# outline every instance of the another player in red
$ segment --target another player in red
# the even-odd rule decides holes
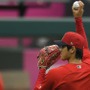
[[[90,88],[90,66],[88,61],[90,60],[89,57],[89,52],[87,39],[85,34],[81,18],[83,14],[83,6],[84,6],[83,2],[80,1],[79,4],[80,4],[79,11],[76,13],[73,9],[74,8],[72,8],[75,19],[76,23],[76,29],[77,33],[73,32],[69,32],[65,33],[65,34],[62,39],[61,42],[59,39],[56,43],[59,45],[61,53],[60,52],[60,56],[61,60],[68,60],[68,64],[58,67],[54,69],[51,69],[46,75],[46,69],[48,68],[44,67],[41,67],[40,70],[37,81],[36,82],[36,86],[35,84],[34,90],[89,90]],[[88,52],[88,55],[85,55],[85,52]],[[84,57],[83,54],[83,49],[84,51]],[[40,59],[42,59],[41,57]]]
[[[4,90],[3,79],[2,81],[2,76],[0,74],[0,90]]]

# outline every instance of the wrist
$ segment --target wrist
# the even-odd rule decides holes
[[[82,22],[82,17],[75,17],[75,21],[78,22]]]
[[[82,19],[82,17],[75,17],[75,19]]]
[[[45,66],[39,66],[39,69],[45,69],[46,71],[47,67]]]

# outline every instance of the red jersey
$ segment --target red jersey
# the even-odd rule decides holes
[[[69,64],[62,66],[59,67],[51,70],[45,75],[45,69],[41,69],[39,73],[39,76],[42,76],[40,77],[38,77],[38,79],[35,87],[34,90],[90,90],[90,67],[85,63],[81,63],[83,64]]]

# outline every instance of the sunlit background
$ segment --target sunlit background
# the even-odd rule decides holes
[[[0,69],[1,73],[4,83],[4,89],[7,90],[33,90],[34,85],[37,78],[38,72],[39,71],[37,67],[37,55],[40,49],[45,46],[54,44],[53,41],[61,38],[65,32],[70,31],[75,31],[75,26],[74,19],[72,13],[72,9],[71,11],[72,3],[76,0],[0,0]],[[89,19],[90,13],[90,0],[82,0],[85,4],[85,10],[83,18],[85,28],[89,43],[90,43],[90,17]],[[52,66],[52,68],[56,67],[59,65],[61,65],[66,63],[68,62],[63,62],[59,60],[56,64]]]

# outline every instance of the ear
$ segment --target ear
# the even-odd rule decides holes
[[[76,50],[75,46],[72,46],[71,50],[70,48],[70,53],[75,53],[76,51]]]

